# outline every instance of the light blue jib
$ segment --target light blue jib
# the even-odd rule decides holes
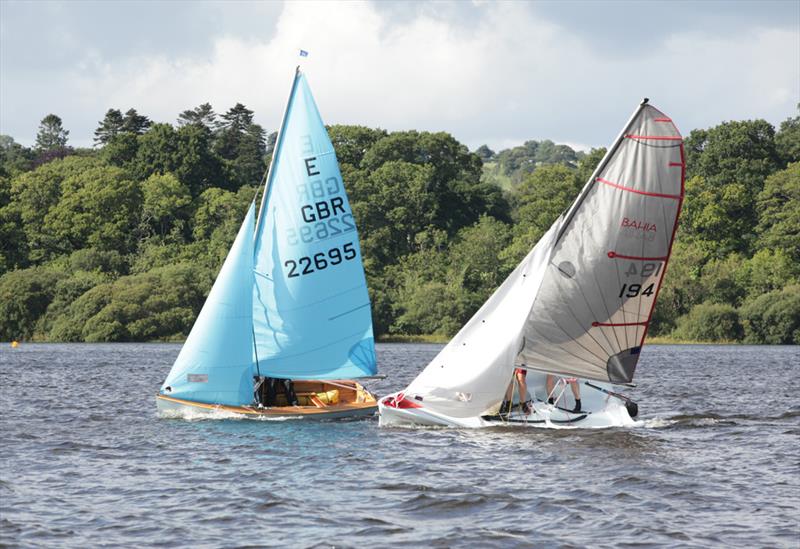
[[[342,180],[334,150],[304,75],[298,71],[294,83],[276,148],[255,238],[255,285],[253,289],[253,323],[259,372],[270,377],[298,379],[334,379],[374,375],[377,371],[369,300],[356,227]]]
[[[252,326],[253,246],[255,215],[255,202],[250,207],[233,244],[201,311],[161,390],[161,394],[193,401],[216,404],[239,405],[251,404],[253,400],[253,335]]]

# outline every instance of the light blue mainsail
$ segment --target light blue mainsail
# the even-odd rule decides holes
[[[355,224],[343,184],[335,153],[305,78],[298,69],[276,147],[256,230],[255,243],[255,285],[253,291],[253,325],[260,373],[271,377],[299,379],[335,379],[373,375],[377,372],[369,299]]]
[[[198,402],[233,405],[250,405],[253,401],[253,376],[254,372],[252,316],[253,258],[255,207],[255,202],[250,207],[242,225],[204,305],[161,390],[161,394]]]

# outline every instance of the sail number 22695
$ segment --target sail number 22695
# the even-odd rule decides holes
[[[287,276],[290,278],[310,274],[314,272],[323,270],[330,266],[334,266],[339,264],[346,260],[351,260],[355,258],[357,254],[352,242],[348,242],[341,247],[335,247],[330,249],[326,252],[315,253],[313,257],[304,256],[296,260],[290,259],[285,261],[284,265],[289,271]]]

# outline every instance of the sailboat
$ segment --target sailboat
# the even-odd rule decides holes
[[[305,77],[298,66],[280,128],[258,212],[255,199],[248,210],[234,242],[187,339],[157,395],[158,410],[186,412],[230,412],[247,416],[333,418],[373,415],[377,408],[376,398],[353,378],[374,376],[377,372],[370,304],[361,257],[358,235],[333,148]]]
[[[634,425],[639,406],[618,388],[631,386],[671,251],[684,194],[685,166],[683,140],[672,120],[643,99],[578,196],[490,298],[406,389],[379,400],[380,425],[426,425],[462,427],[482,427],[508,424],[538,427],[602,427]]]

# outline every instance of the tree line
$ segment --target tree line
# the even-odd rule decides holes
[[[275,137],[253,122],[253,112],[240,103],[220,115],[205,104],[180,113],[175,123],[155,123],[135,110],[109,109],[95,131],[95,148],[72,148],[60,118],[52,113],[42,120],[34,147],[24,147],[8,136],[0,136],[0,340],[31,339],[46,341],[137,341],[181,339],[189,331],[269,163]],[[576,196],[606,151],[600,148],[585,153],[548,141],[532,141],[496,153],[484,145],[472,152],[446,132],[388,131],[358,126],[337,125],[328,127],[358,226],[377,336],[452,335],[482,304]],[[800,115],[775,127],[763,120],[733,121],[691,132],[685,140],[687,156],[686,198],[674,250],[649,333],[683,340],[800,343]]]

